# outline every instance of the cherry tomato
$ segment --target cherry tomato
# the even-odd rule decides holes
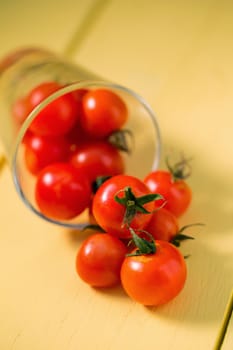
[[[70,162],[73,165],[78,169],[82,169],[85,174],[88,178],[91,183],[99,176],[114,175],[120,174],[124,172],[124,161],[122,156],[119,150],[106,141],[97,141],[95,142],[85,143],[77,148],[75,152],[71,155]]]
[[[92,210],[94,216],[98,224],[107,232],[122,238],[128,238],[132,236],[128,228],[129,221],[125,223],[126,213],[126,209],[128,212],[128,219],[132,213],[134,214],[130,221],[130,226],[136,230],[144,228],[149,221],[152,215],[152,212],[155,207],[154,201],[151,201],[142,206],[147,210],[146,214],[137,210],[137,202],[140,197],[150,194],[150,192],[145,184],[138,178],[128,175],[116,175],[105,181],[98,189],[94,196]],[[115,198],[116,194],[121,199],[123,199],[129,207],[117,202]],[[132,199],[131,192],[134,194]],[[129,200],[126,198],[129,197]]]
[[[92,286],[97,287],[110,287],[115,285],[120,282],[120,271],[122,263],[127,252],[126,246],[117,238],[113,236],[106,233],[94,233],[83,242],[78,252],[76,259],[76,270],[80,278],[87,283]]]
[[[75,125],[65,136],[70,145],[70,150],[71,154],[75,152],[83,143],[87,143],[92,141],[92,139],[83,129],[78,122]]]
[[[54,136],[63,135],[69,132],[76,122],[78,117],[77,106],[76,101],[73,95],[69,93],[59,97],[55,100],[47,105],[45,108],[40,111],[29,127],[31,131],[39,135],[44,136]],[[46,82],[41,84],[35,88],[31,91],[28,97],[30,103],[33,109],[48,96],[63,86],[54,82]]]
[[[38,85],[31,90],[28,95],[28,100],[33,108],[35,107],[42,101],[47,97],[64,86],[54,81],[47,81]]]
[[[89,182],[82,173],[82,172],[76,169],[71,165],[67,163],[54,163],[44,168],[39,174],[36,182],[35,193],[36,202],[41,212],[47,217],[60,220],[66,220],[74,218],[82,212],[89,206],[91,199],[91,188]]]
[[[163,170],[158,170],[150,173],[145,177],[144,182],[152,193],[157,193],[161,194],[166,200],[171,185],[173,180],[172,179],[172,175],[169,171]],[[164,200],[162,199],[155,202],[157,207],[161,206],[164,202]]]
[[[181,180],[176,180],[171,186],[169,190],[169,192],[167,196],[167,201],[165,205],[165,209],[166,208],[178,217],[179,217],[186,212],[186,211],[190,205],[192,198],[192,192],[189,186],[185,181]]]
[[[34,135],[29,129],[27,129],[22,139],[22,144],[28,144],[26,143],[30,142],[30,138]]]
[[[174,179],[172,173],[169,171],[163,170],[159,170],[149,173],[144,180],[144,182],[148,187],[152,193],[160,193],[164,197],[164,200],[157,201],[156,200],[156,205],[158,206],[163,204],[165,200],[166,203],[164,207],[166,208],[179,218],[188,208],[191,202],[192,197],[192,193],[190,188],[184,180],[180,179]]]
[[[83,114],[81,120],[83,127],[89,134],[103,138],[109,136],[113,131],[118,130],[124,125],[126,121],[128,116],[127,112],[127,108],[123,100],[115,93],[109,90],[105,89],[98,89],[94,90],[91,90],[83,96]]]
[[[177,218],[174,214],[163,207],[155,211],[152,216],[150,221],[145,228],[145,231],[147,231],[152,235],[154,239],[159,240],[171,241],[177,234],[179,231],[179,226]]]
[[[25,142],[25,152],[24,156],[26,165],[28,169],[31,173],[35,175],[46,166],[52,163],[65,161],[68,157],[69,151],[69,144],[65,138],[61,136],[59,137],[44,137],[37,135],[30,135]]]
[[[78,89],[71,92],[71,93],[75,99],[77,104],[77,107],[80,112],[81,114],[82,112],[82,108],[83,110],[82,104],[83,98],[85,94],[90,90],[82,88],[80,89]]]
[[[12,107],[12,113],[14,121],[17,127],[20,127],[26,119],[32,110],[32,108],[27,97],[23,97],[16,100]]]
[[[127,294],[134,300],[146,306],[157,306],[168,302],[177,296],[183,288],[186,280],[187,272],[186,264],[184,258],[178,249],[171,244],[165,241],[155,241],[156,247],[156,253],[131,256],[128,256],[124,259],[121,270],[121,279],[122,285]]]

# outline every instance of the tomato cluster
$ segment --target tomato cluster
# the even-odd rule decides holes
[[[35,178],[35,201],[42,214],[56,220],[70,220],[78,216],[85,210],[89,209],[89,221],[95,225],[95,230],[81,245],[76,257],[76,271],[83,281],[94,287],[111,287],[120,283],[128,296],[142,304],[156,306],[166,303],[178,295],[184,287],[187,275],[186,261],[178,248],[181,240],[193,238],[183,234],[184,228],[180,228],[178,220],[186,211],[190,205],[192,197],[191,189],[185,180],[188,175],[185,171],[187,163],[185,159],[171,167],[168,162],[168,170],[157,170],[150,173],[143,180],[125,173],[125,162],[119,146],[111,141],[114,133],[122,132],[128,118],[128,109],[122,98],[109,89],[81,89],[62,95],[42,109],[31,123],[23,141],[25,166]],[[47,97],[63,86],[50,80],[35,87],[12,106],[12,114],[16,125],[20,127],[31,111]]]
[[[81,89],[62,95],[48,104],[39,112],[30,125],[24,138],[24,159],[27,170],[36,177],[35,192],[35,201],[41,213],[50,218],[57,220],[70,220],[76,217],[90,206],[93,193],[92,188],[93,183],[98,176],[110,176],[124,173],[125,169],[124,159],[121,151],[116,144],[109,141],[114,133],[121,131],[128,118],[127,106],[119,95],[108,89],[97,88],[95,89]],[[64,86],[54,81],[49,81],[42,83],[35,87],[26,95],[16,101],[12,107],[12,113],[16,126],[20,127],[31,111],[46,98]]]
[[[162,171],[160,170],[151,173],[143,180],[131,175],[123,174],[113,176],[105,180],[98,188],[93,198],[92,205],[92,212],[97,228],[81,245],[76,258],[76,270],[80,278],[85,282],[95,287],[110,287],[120,283],[128,296],[141,304],[149,306],[157,306],[168,302],[178,295],[184,287],[187,275],[187,271],[185,259],[178,248],[182,240],[193,238],[182,233],[186,227],[180,228],[177,216],[166,205],[169,199],[165,197],[165,187],[168,186],[166,190],[169,194],[169,187],[173,186],[174,180],[166,184],[158,174]],[[164,188],[164,196],[156,191],[152,192],[148,184],[148,177],[154,181],[154,187]],[[181,194],[176,205],[181,205]],[[186,182],[182,180],[187,186],[191,192]]]

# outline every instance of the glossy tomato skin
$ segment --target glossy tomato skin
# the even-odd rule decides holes
[[[20,127],[26,119],[32,110],[31,104],[30,103],[27,97],[26,96],[16,100],[12,107],[12,114],[14,122],[17,127]]]
[[[78,169],[82,169],[85,174],[91,183],[99,176],[111,176],[120,174],[124,172],[125,167],[123,158],[119,150],[112,145],[106,141],[98,141],[94,142],[84,143],[78,147],[72,154],[70,158],[70,163]]]
[[[53,219],[64,220],[72,219],[81,213],[89,206],[91,199],[91,188],[89,182],[82,173],[71,165],[70,164],[61,162],[62,163],[54,163],[46,167],[39,173],[35,188],[35,194],[36,202],[41,212],[46,216]]]
[[[84,88],[80,88],[80,89],[75,90],[71,92],[71,93],[75,99],[76,103],[77,103],[77,107],[80,113],[84,112],[83,111],[83,109],[82,104],[84,95],[90,90]]]
[[[28,96],[28,100],[29,100],[32,107],[34,107],[36,106],[47,97],[54,92],[62,88],[62,85],[54,81],[46,81],[41,83],[36,86],[29,92]]]
[[[158,170],[150,173],[145,177],[144,182],[152,193],[158,193],[164,197],[164,199],[166,199],[168,195],[170,187],[171,186],[173,181],[172,179],[172,175],[168,171],[164,170]],[[158,207],[164,204],[164,200],[162,199],[157,201],[156,202],[156,206]]]
[[[117,94],[109,90],[105,89],[98,89],[94,90],[91,90],[83,96],[83,114],[81,120],[84,129],[90,134],[96,137],[104,138],[110,135],[113,131],[118,130],[124,125],[128,117],[126,104],[124,102]]]
[[[77,105],[75,98],[71,93],[67,93],[53,101],[40,111],[29,127],[32,132],[39,135],[44,136],[56,136],[63,135],[69,132],[75,124],[78,118]],[[31,105],[32,109],[34,108],[41,102],[50,95],[61,88],[63,86],[55,82],[44,82],[36,87],[29,93],[28,98]]]
[[[149,194],[150,192],[144,183],[139,179],[133,176],[127,175],[116,175],[105,181],[99,188],[94,196],[93,200],[92,211],[96,221],[105,231],[120,238],[130,238],[131,236],[129,230],[123,222],[125,211],[125,207],[117,202],[114,198],[117,193],[120,198],[125,194],[121,191],[128,187],[130,187],[134,195],[137,197],[143,196]],[[149,221],[152,215],[152,212],[155,207],[154,201],[144,204],[144,208],[147,209],[150,214],[146,214],[137,212],[130,225],[135,230],[144,228]]]
[[[67,140],[63,137],[44,137],[37,135],[33,134],[27,137],[29,138],[25,142],[25,163],[28,169],[33,175],[37,175],[44,167],[52,163],[58,162],[62,162],[68,159],[69,151],[69,144]]]
[[[179,217],[185,213],[189,207],[192,199],[192,193],[191,189],[187,183],[185,181],[181,180],[176,180],[172,185],[169,190],[169,192],[167,196],[167,201],[165,205],[165,207],[175,215]]]
[[[145,230],[151,234],[155,240],[159,240],[170,241],[176,236],[179,230],[179,224],[176,216],[171,212],[165,208],[164,207],[155,211],[152,216],[150,221],[145,228]]]
[[[147,255],[127,256],[123,262],[121,270],[121,279],[122,285],[127,294],[134,300],[146,306],[158,306],[167,303],[178,295],[184,287],[187,275],[187,270],[184,258],[178,249],[170,243],[163,241],[156,241],[156,246],[157,248],[156,253]]]
[[[157,193],[161,194],[164,198],[164,200],[160,200],[156,201],[156,207],[162,206],[162,205],[178,217],[184,214],[190,205],[192,197],[192,192],[188,184],[184,180],[174,179],[172,175],[169,171],[163,170],[158,170],[148,174],[145,178],[144,182],[148,187],[152,193]]]
[[[120,282],[120,271],[122,263],[127,252],[126,246],[117,238],[113,236],[106,233],[94,233],[86,239],[82,244],[78,252],[76,259],[76,270],[80,278],[85,282],[92,286],[97,287],[112,287]]]

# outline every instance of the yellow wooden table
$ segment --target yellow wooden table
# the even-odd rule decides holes
[[[161,130],[163,143],[163,158],[169,149],[180,150],[193,157],[193,172],[189,181],[194,194],[192,207],[182,219],[182,223],[204,222],[206,227],[192,231],[196,239],[183,245],[182,252],[192,254],[188,261],[188,279],[183,291],[176,299],[164,306],[150,309],[134,303],[119,288],[104,292],[90,288],[77,278],[74,266],[75,255],[83,237],[43,221],[30,212],[20,200],[14,188],[9,168],[5,167],[0,176],[0,277],[0,350],[81,350],[158,349],[201,350],[218,349],[233,350],[233,325],[230,298],[233,286],[233,151],[232,135],[233,125],[233,48],[232,44],[233,28],[233,2],[226,0],[221,1],[183,0],[168,1],[158,0],[113,0],[109,1],[79,0],[45,0],[35,3],[28,0],[0,1],[1,56],[18,47],[32,44],[47,47],[66,56],[102,76],[131,88],[143,96],[151,105],[157,114]]]

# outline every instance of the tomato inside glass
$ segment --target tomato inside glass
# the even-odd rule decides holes
[[[85,210],[89,206],[91,199],[91,188],[89,182],[82,173],[82,172],[76,169],[71,165],[67,163],[55,163],[46,167],[39,173],[36,184],[35,193],[36,202],[41,212],[47,217],[59,220],[66,220],[74,218]]]
[[[37,135],[33,134],[28,136],[24,142],[25,146],[25,150],[24,157],[27,168],[31,173],[35,175],[39,173],[43,168],[52,163],[65,161],[68,157],[69,153],[69,148],[70,146],[67,140],[63,136],[57,137],[44,137]]]
[[[116,93],[106,89],[98,89],[94,90],[91,90],[83,96],[83,113],[81,118],[81,122],[84,129],[90,134],[100,138],[104,138],[110,135],[113,131],[121,129],[126,122],[128,117],[128,113],[126,105],[122,98],[116,94]]]
[[[110,176],[117,175],[123,173],[125,168],[124,161],[123,157],[118,149],[106,141],[97,141],[95,142],[84,143],[78,147],[75,152],[73,152],[70,158],[70,163],[78,169],[82,169],[82,170],[90,181],[91,183],[99,176]]]
[[[53,101],[41,110],[32,122],[29,128],[33,132],[39,135],[44,136],[54,136],[63,135],[69,132],[75,124],[77,120],[78,116],[76,100],[72,94],[67,93]],[[46,82],[48,83],[43,83],[31,91],[28,98],[33,110],[34,106],[35,107],[47,97],[57,90],[62,87],[62,86],[54,82]]]
[[[32,107],[27,97],[26,96],[16,100],[12,107],[12,114],[14,122],[17,127],[20,127],[26,119],[32,110]]]

